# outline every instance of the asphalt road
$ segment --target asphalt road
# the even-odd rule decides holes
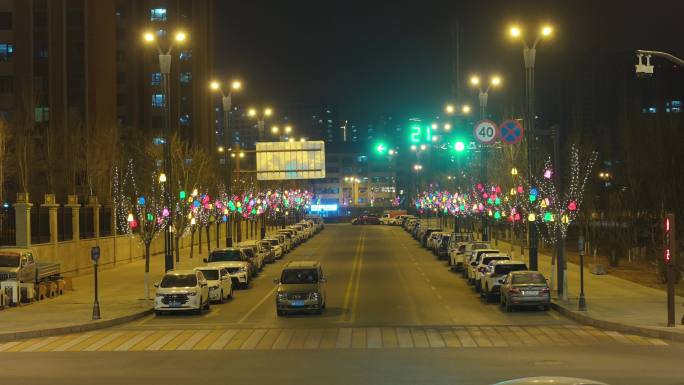
[[[680,364],[684,351],[683,344],[601,330],[573,323],[552,311],[524,310],[505,314],[497,304],[485,304],[466,283],[398,227],[330,225],[324,231],[275,264],[268,265],[248,290],[237,291],[234,299],[201,316],[189,315],[152,316],[123,326],[89,333],[35,339],[0,344],[0,367],[8,384],[148,384],[152,382],[179,384],[206,382],[258,384],[487,384],[511,378],[536,375],[557,375],[587,377],[613,384],[684,384],[684,370]],[[328,281],[328,302],[325,314],[275,317],[273,282],[285,262],[311,258],[322,262]]]

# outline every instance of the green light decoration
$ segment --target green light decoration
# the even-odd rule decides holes
[[[150,213],[147,213],[146,217],[148,221],[150,221],[154,220],[154,216]]]
[[[544,221],[547,222],[551,222],[553,220],[553,216],[551,212],[546,212],[544,215]]]
[[[530,195],[529,197],[529,201],[532,203],[536,201],[537,197],[536,195]]]
[[[237,209],[238,213],[242,213],[243,211],[242,207],[238,207]]]
[[[492,198],[488,198],[487,203],[491,205],[494,204],[494,200]]]
[[[187,195],[185,191],[180,191],[179,193],[179,197],[181,200],[185,200]]]
[[[496,211],[494,214],[494,218],[498,220],[499,219],[501,218],[501,215],[499,211]]]
[[[215,221],[215,217],[214,215],[210,215],[209,220],[210,222],[214,222]]]
[[[236,211],[236,207],[233,201],[232,200],[228,202],[228,208],[232,211]]]
[[[500,198],[497,197],[494,202],[495,205],[500,205],[501,203],[501,202]]]

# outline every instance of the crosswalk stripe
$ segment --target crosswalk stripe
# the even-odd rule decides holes
[[[280,349],[278,350],[286,349],[291,339],[294,334],[294,330],[290,329],[284,329],[286,330],[282,330],[272,347],[272,349]]]
[[[6,351],[8,349],[14,346],[18,345],[22,343],[22,341],[11,341],[13,342],[8,342],[0,345],[0,352]]]
[[[237,334],[237,330],[233,329],[231,330],[227,330],[219,337],[209,346],[209,350],[219,350],[223,349],[226,344],[230,341],[235,334]]]
[[[211,331],[198,342],[192,349],[193,350],[208,350],[209,346],[221,336],[219,335],[224,334],[222,330],[215,330]]]
[[[336,347],[336,343],[338,334],[338,330],[336,329],[325,329],[321,340],[320,347],[322,349],[331,349]]]
[[[362,328],[353,328],[352,331],[352,336],[351,347],[354,348],[366,348],[366,330]]]
[[[477,344],[477,346],[482,347],[489,347],[493,346],[493,344],[484,334],[480,328],[476,327],[467,327],[466,329],[469,334],[470,334]]]
[[[384,348],[393,348],[398,347],[398,342],[396,333],[394,328],[383,328],[381,329],[382,335],[382,344]]]
[[[197,344],[207,335],[208,335],[210,331],[208,330],[200,330],[195,332],[192,336],[177,348],[176,350],[191,350]]]
[[[127,351],[149,336],[149,335],[153,334],[153,331],[143,331],[135,336],[131,339],[119,346],[114,349],[116,351]]]
[[[146,347],[144,350],[149,351],[155,351],[159,350],[172,340],[178,336],[182,332],[179,330],[175,330],[168,332],[162,336],[153,343]]]
[[[287,347],[289,349],[302,349],[304,346],[308,332],[307,330],[303,329],[296,329]]]
[[[663,346],[668,345],[666,342],[660,339],[654,338],[647,338],[648,342],[653,345]]]
[[[382,348],[382,337],[380,328],[369,328],[366,330],[367,338],[367,347],[370,348]]]
[[[429,344],[426,336],[423,330],[415,328],[411,328],[410,330],[413,341],[414,347],[419,348],[425,348],[429,347]]]
[[[549,338],[554,342],[552,343],[558,344],[562,346],[569,346],[570,342],[566,340],[553,331],[555,330],[548,327],[541,326],[538,329]]]
[[[195,334],[196,331],[192,330],[185,330],[178,335],[162,347],[161,350],[166,351],[171,351],[178,350],[179,346],[186,342],[191,336]]]
[[[426,332],[427,337],[429,344],[431,348],[441,348],[446,346],[444,342],[441,337],[440,333],[437,330],[433,329],[428,329]]]
[[[132,351],[144,351],[148,346],[152,344],[160,338],[161,338],[169,332],[166,331],[158,331],[147,335],[139,342],[127,350]]]
[[[230,350],[239,349],[242,345],[252,333],[254,329],[243,329],[238,331],[223,349],[227,349]]]
[[[68,341],[69,341],[78,337],[78,335],[74,334],[70,334],[72,335],[61,336],[57,338],[51,342],[35,350],[38,352],[44,352],[53,351],[54,348],[63,344]]]
[[[459,340],[459,341],[463,347],[476,347],[477,345],[475,341],[470,335],[465,328],[461,327],[454,327],[453,330]]]
[[[92,337],[93,333],[86,333],[75,338],[67,341],[63,344],[62,345],[57,347],[52,350],[57,352],[66,351],[72,347],[91,337]]]
[[[322,338],[323,334],[323,330],[321,329],[313,329],[315,330],[310,330],[308,335],[306,338],[303,348],[306,349],[316,349],[318,348]]]
[[[240,347],[241,350],[251,350],[255,348],[259,342],[267,332],[267,329],[255,329],[251,334]]]
[[[605,331],[604,333],[614,339],[615,341],[626,344],[633,344],[633,342],[629,339],[623,335],[617,332],[613,331]]]
[[[123,344],[138,334],[138,332],[132,331],[126,331],[114,339],[99,348],[98,351],[113,351],[119,346]]]
[[[257,344],[256,349],[271,349],[281,332],[281,329],[269,329],[259,343]]]
[[[338,334],[336,342],[336,348],[349,348],[351,345],[352,333],[352,329],[350,328],[341,328],[338,332]]]
[[[118,337],[124,333],[122,332],[117,332],[110,334],[99,340],[91,345],[84,348],[83,351],[95,351]]]
[[[48,337],[20,351],[25,352],[32,352],[37,350],[59,339],[61,337]]]
[[[404,348],[412,348],[413,346],[413,340],[410,332],[409,329],[405,328],[398,328],[396,329],[399,346],[399,347]]]
[[[459,340],[456,336],[452,330],[444,329],[446,330],[440,330],[440,332],[441,336],[445,343],[447,348],[455,348],[460,347],[462,346]]]
[[[509,346],[508,340],[508,339],[503,336],[498,330],[492,327],[480,327],[483,333],[492,343],[493,347],[505,347]],[[510,346],[513,346],[512,343]]]
[[[583,340],[575,337],[574,333],[566,328],[564,327],[553,327],[554,332],[558,335],[565,339],[572,345],[580,346],[585,345],[587,343]]]
[[[575,336],[588,344],[594,344],[598,342],[598,340],[588,332],[579,327],[577,327],[574,325],[567,325],[566,328],[572,332]]]
[[[514,331],[508,327],[502,326],[501,327],[497,326],[498,327],[494,327],[494,330],[501,335],[505,342],[510,346],[530,346],[530,342],[527,341],[523,338],[518,337]]]
[[[28,339],[30,340],[26,340],[20,341],[20,343],[7,349],[6,348],[6,352],[19,352],[35,344],[40,342],[40,339]]]
[[[541,344],[535,339],[526,331],[521,327],[515,326],[508,327],[508,329],[514,333],[526,346],[540,346]]]

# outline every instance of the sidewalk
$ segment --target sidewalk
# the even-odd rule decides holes
[[[101,319],[97,321],[91,321],[94,298],[94,278],[92,274],[72,278],[73,291],[66,291],[63,295],[0,311],[0,323],[2,327],[0,334],[0,342],[9,340],[92,330],[121,324],[152,313],[153,300],[145,300],[144,285],[144,258],[98,273],[99,299]],[[160,254],[150,256],[150,299],[154,298],[155,289],[153,284],[159,280],[164,272],[164,256]],[[181,250],[180,261],[174,268],[190,268],[203,264],[202,260],[207,254],[205,248],[200,256],[196,245],[193,259],[189,259],[189,247]]]

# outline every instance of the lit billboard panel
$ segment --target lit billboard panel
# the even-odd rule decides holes
[[[302,142],[261,142],[257,143],[256,151],[257,159],[257,180],[280,180],[313,179],[325,178],[325,146],[323,141],[306,141]]]

